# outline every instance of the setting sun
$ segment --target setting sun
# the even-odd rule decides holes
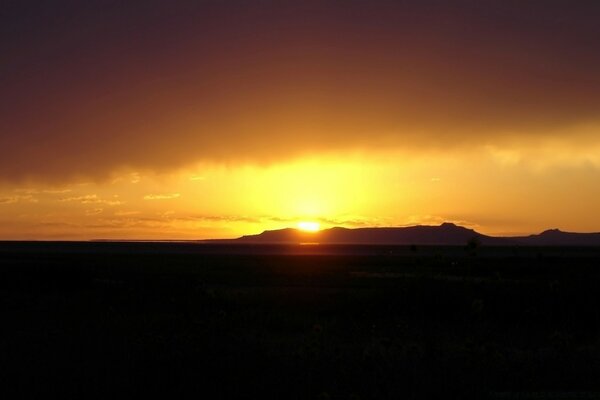
[[[320,229],[320,225],[318,222],[306,221],[302,221],[297,224],[299,230],[300,230],[308,232],[316,232]]]

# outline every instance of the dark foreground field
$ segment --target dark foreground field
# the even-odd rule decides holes
[[[600,387],[600,249],[447,248],[231,246],[154,243],[0,243],[1,368],[0,391],[4,393],[70,397],[144,397],[148,394],[200,398],[250,397],[286,399],[511,398],[599,398]]]

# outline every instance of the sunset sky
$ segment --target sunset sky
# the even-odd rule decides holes
[[[238,236],[315,221],[322,227],[400,226],[451,221],[488,234],[507,235],[535,233],[548,228],[587,232],[600,230],[600,1],[505,0],[320,1],[191,1],[7,0],[0,7],[0,239],[195,239]]]

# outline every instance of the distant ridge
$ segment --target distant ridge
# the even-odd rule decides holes
[[[248,235],[235,239],[215,239],[207,241],[213,242],[263,244],[295,244],[299,243],[389,245],[437,245],[462,246],[471,243],[483,245],[502,246],[518,245],[533,246],[600,246],[600,233],[575,233],[563,232],[557,229],[548,230],[536,235],[517,237],[497,237],[484,235],[474,230],[451,223],[445,222],[438,226],[419,225],[407,227],[392,227],[350,228],[335,227],[317,232],[307,232],[290,228],[275,230],[268,230],[256,235]]]
[[[529,245],[554,246],[600,246],[600,233],[582,233],[564,232],[558,229],[549,229],[537,235],[532,235],[525,237],[515,238],[522,242]]]

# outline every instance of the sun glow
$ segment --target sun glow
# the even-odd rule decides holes
[[[321,225],[317,222],[307,221],[302,221],[297,224],[298,229],[307,232],[315,232],[319,231]]]

